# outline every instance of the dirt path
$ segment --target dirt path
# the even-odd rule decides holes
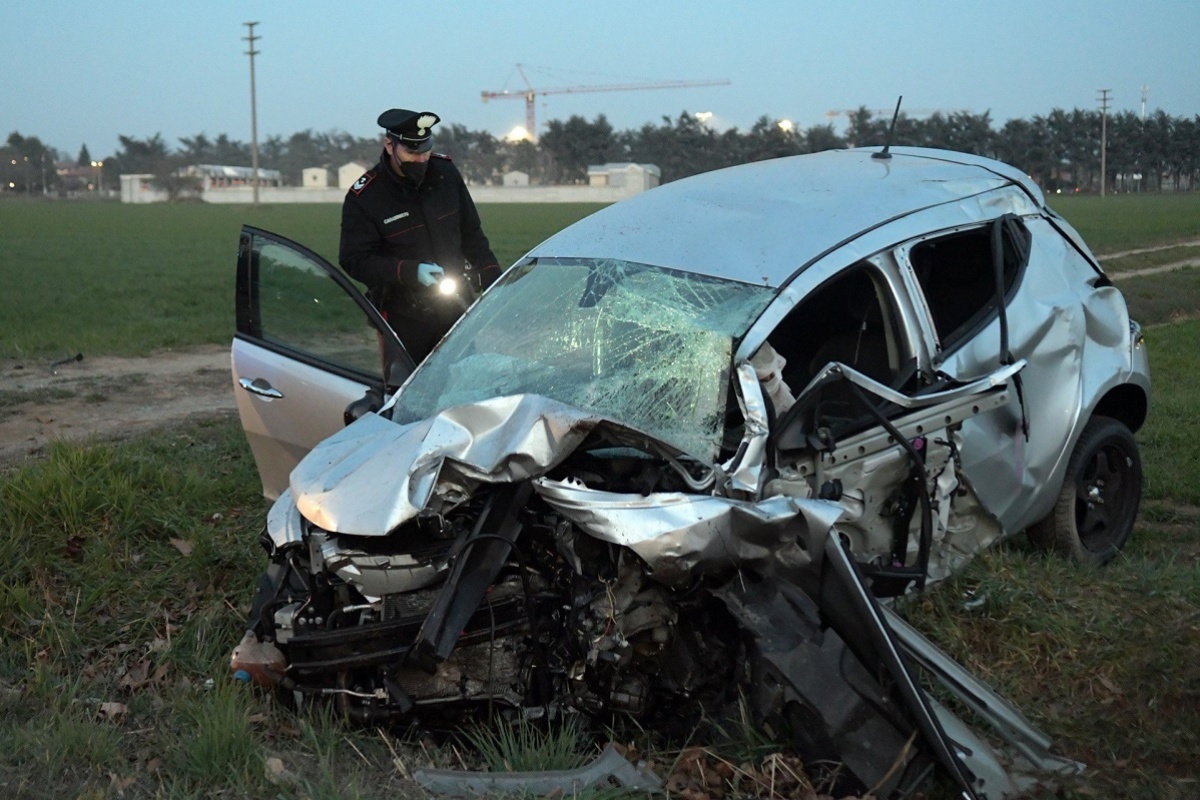
[[[76,441],[93,436],[106,439],[118,439],[141,435],[168,422],[199,414],[234,413],[235,407],[231,386],[229,347],[225,345],[162,352],[142,358],[88,357],[53,365],[45,361],[0,360],[0,470],[42,453],[48,443],[56,439]]]
[[[1111,280],[1115,282],[1136,277],[1170,272],[1189,267],[1200,266],[1200,258],[1192,258],[1176,262],[1134,270],[1108,273]]]
[[[1155,252],[1182,247],[1189,247],[1200,246],[1200,240],[1189,240],[1165,245],[1159,245],[1125,251],[1106,253],[1101,255],[1097,255],[1097,259],[1102,262],[1139,254],[1151,252]]]

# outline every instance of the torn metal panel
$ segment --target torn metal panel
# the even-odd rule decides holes
[[[775,736],[789,738],[820,782],[827,782],[835,795],[871,792],[879,796],[909,797],[917,790],[936,761],[969,799],[992,800],[1015,797],[1035,783],[1038,773],[1078,771],[1079,765],[1049,755],[1049,740],[1007,703],[875,600],[838,535],[814,535],[809,546],[825,555],[812,588],[806,592],[785,581],[759,577],[734,579],[714,592],[752,636],[752,674],[749,699],[757,721]],[[1015,751],[1001,753],[926,691],[906,659],[913,658],[995,728]]]
[[[737,397],[744,421],[742,441],[729,461],[720,466],[727,477],[726,490],[730,492],[740,492],[755,497],[759,492],[763,468],[766,456],[769,431],[767,406],[764,401],[756,368],[751,363],[742,363],[736,369],[737,385]],[[775,381],[780,382],[776,375]]]
[[[933,757],[970,800],[993,800],[1007,796],[1003,793],[990,793],[993,786],[1004,780],[992,780],[984,793],[981,778],[994,779],[991,770],[983,772],[995,759],[988,750],[967,752],[955,745],[948,737],[926,694],[909,670],[883,618],[879,604],[865,584],[853,561],[836,535],[825,539],[823,550],[827,567],[822,573],[817,603],[828,622],[875,674],[886,674],[893,682],[893,689],[907,710],[916,729]],[[999,779],[1007,777],[1001,771]]]
[[[991,726],[1008,744],[1016,748],[1028,763],[1027,768],[1050,774],[1077,774],[1084,770],[1084,764],[1055,756],[1050,753],[1052,739],[1034,726],[1009,702],[949,657],[890,608],[882,606],[883,613],[889,627],[908,656],[913,659],[928,673]]]
[[[696,576],[736,566],[748,568],[775,566],[789,572],[808,566],[812,558],[805,545],[810,531],[827,531],[843,513],[841,508],[827,501],[777,497],[755,502],[712,496],[696,496],[677,493],[657,493],[648,496],[610,493],[591,489],[573,482],[535,479],[534,489],[548,504],[592,537],[630,548],[649,564],[654,578],[668,584],[686,583]]]
[[[813,774],[813,780],[835,796],[860,795],[873,788],[877,796],[903,796],[933,768],[929,759],[914,742],[912,727],[904,723],[904,707],[880,685],[835,632],[826,628],[814,599],[785,581],[736,579],[714,592],[752,636],[752,649],[749,655],[752,671],[747,699],[758,723],[774,738],[790,742]]]
[[[822,428],[814,430],[804,415],[784,422],[776,443],[781,451],[801,453],[788,459],[764,490],[765,494],[808,498],[826,492],[846,510],[838,525],[859,561],[885,567],[920,565],[921,528],[930,525],[931,537],[927,563],[923,565],[927,580],[939,580],[953,573],[974,555],[1000,537],[1002,531],[992,516],[981,509],[969,483],[961,477],[958,465],[961,442],[958,430],[964,421],[1004,407],[1008,402],[1007,382],[1023,368],[1020,362],[966,385],[909,398],[843,365],[834,362],[823,369],[800,395],[798,412],[819,396],[823,389],[844,379],[901,409],[891,421],[890,431],[865,415],[871,426],[840,439]],[[918,448],[932,519],[925,521],[918,512],[900,510],[913,499],[898,493],[914,470],[913,455],[897,443],[893,431]],[[897,525],[907,527],[907,545],[897,551]],[[821,441],[820,449],[814,451],[814,439]],[[903,517],[906,512],[912,519],[905,524]]]
[[[870,378],[849,366],[839,363],[831,363],[819,372],[800,393],[801,397],[835,381],[846,380],[897,406],[907,409],[923,408],[942,403],[959,400],[963,398],[1006,386],[1012,376],[1022,371],[1026,365],[1022,360],[995,370],[983,377],[963,382],[952,388],[941,391],[924,393],[917,395],[907,395]]]

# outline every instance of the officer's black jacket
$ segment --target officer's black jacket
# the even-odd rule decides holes
[[[350,276],[369,287],[368,295],[384,314],[415,360],[421,360],[461,313],[461,307],[440,298],[417,281],[417,265],[422,262],[439,264],[448,275],[464,281],[467,263],[485,288],[499,273],[498,262],[481,227],[479,216],[460,174],[448,157],[434,154],[427,163],[426,174],[420,186],[394,172],[384,152],[378,164],[368,171],[350,188],[343,203],[339,263]]]

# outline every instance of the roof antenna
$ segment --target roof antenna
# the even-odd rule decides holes
[[[903,95],[899,96],[883,150],[872,154],[872,158],[883,159],[890,159],[891,157],[889,150],[892,141]]]

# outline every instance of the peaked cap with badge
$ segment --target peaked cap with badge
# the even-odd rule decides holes
[[[417,112],[404,109],[389,109],[378,117],[377,123],[386,130],[388,137],[401,144],[411,151],[422,153],[429,151],[432,147],[431,128],[440,121],[440,117],[432,112],[426,111]]]

